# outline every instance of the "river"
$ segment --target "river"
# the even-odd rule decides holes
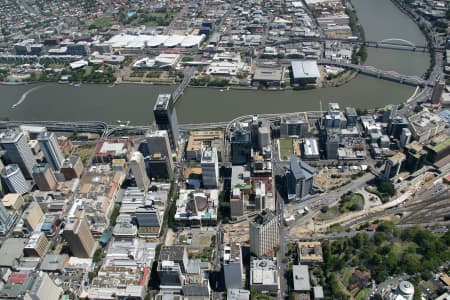
[[[221,91],[217,89],[195,88],[188,88],[176,105],[179,123],[197,123],[229,120],[242,114],[287,112],[294,111],[319,110],[321,99],[324,109],[329,101],[338,102],[342,107],[351,106],[364,108],[373,107],[381,107],[390,103],[401,103],[414,93],[415,88],[366,76],[360,76],[343,86],[304,91],[260,91],[238,90]],[[153,120],[152,108],[159,93],[172,91],[174,86],[164,86],[129,84],[122,84],[114,87],[87,84],[75,87],[53,83],[34,89],[36,85],[0,86],[0,99],[1,103],[0,118],[7,118],[17,120],[69,120],[73,121],[90,120],[100,120],[110,122],[118,120],[129,120],[134,124],[150,124]],[[388,0],[352,0],[360,20],[364,27],[367,40],[379,40],[395,37],[401,37],[417,44],[424,44],[425,40],[420,31],[407,16],[402,13]],[[367,64],[387,70],[393,70],[410,75],[422,75],[428,66],[429,54],[383,49],[370,49]],[[14,108],[11,107],[20,100],[23,100]],[[34,88],[23,98],[24,93]]]

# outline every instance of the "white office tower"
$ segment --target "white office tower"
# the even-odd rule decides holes
[[[64,160],[64,156],[60,148],[57,140],[53,132],[43,132],[38,135],[37,139],[40,145],[40,147],[44,155],[45,159],[49,164],[53,170],[58,171],[60,170],[63,164]]]
[[[8,164],[17,164],[23,173],[24,177],[31,179],[32,177],[32,171],[33,167],[36,163],[34,156],[28,144],[25,136],[22,132],[15,130],[9,130],[0,134],[0,142],[1,146],[6,152],[5,158]]]
[[[201,163],[202,173],[203,187],[210,189],[214,189],[218,188],[219,174],[218,157],[216,148],[207,147],[202,149]]]
[[[401,133],[400,140],[400,145],[402,148],[406,146],[405,145],[409,144],[411,140],[411,131],[407,128],[403,128]]]
[[[147,175],[146,170],[144,158],[142,154],[140,152],[136,151],[137,152],[133,152],[129,162],[129,165],[131,172],[135,179],[136,183],[139,188],[144,190],[147,191],[150,183],[150,181]]]
[[[278,217],[268,210],[264,210],[260,212],[250,224],[250,252],[258,257],[262,257],[266,255],[270,252],[274,256],[276,255],[273,251],[275,247],[279,244],[279,236]]]
[[[12,164],[6,166],[2,169],[0,174],[4,182],[8,188],[9,192],[14,193],[20,194],[22,195],[29,192],[30,187],[25,178],[18,165],[16,164]]]

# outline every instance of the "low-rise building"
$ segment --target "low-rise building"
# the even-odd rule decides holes
[[[267,291],[276,292],[279,288],[279,280],[278,271],[276,263],[276,260],[266,258],[258,259],[252,258],[250,266],[250,290]]]
[[[292,270],[293,281],[294,291],[298,292],[303,293],[309,294],[311,289],[309,271],[309,269],[307,265],[293,265]]]
[[[180,190],[179,198],[177,201],[177,211],[174,218],[178,223],[190,226],[203,226],[214,225],[217,223],[218,197],[218,190],[214,189],[210,190],[200,190],[196,191],[188,190]]]
[[[297,243],[297,247],[299,262],[300,264],[319,263],[323,263],[323,257],[321,243],[319,242],[299,242]]]

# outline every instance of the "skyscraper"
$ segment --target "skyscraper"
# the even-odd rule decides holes
[[[259,257],[266,255],[268,252],[273,251],[274,247],[279,244],[279,230],[278,217],[268,210],[264,210],[260,212],[250,224],[250,252]]]
[[[156,124],[159,130],[167,130],[172,151],[176,152],[179,135],[178,130],[178,124],[177,117],[172,98],[171,94],[159,94],[153,110]]]
[[[161,158],[166,159],[169,166],[170,172],[173,172],[174,166],[172,155],[172,151],[170,145],[168,131],[164,130],[159,130],[157,131],[151,131],[146,134],[147,145],[148,155],[151,157],[157,157]]]
[[[1,176],[8,189],[12,193],[17,193],[22,195],[29,192],[30,187],[19,167],[17,164],[6,165],[8,166],[1,170]]]
[[[436,80],[435,83],[430,101],[433,104],[439,104],[441,101],[442,94],[445,88],[445,81],[442,81]]]
[[[64,238],[68,241],[70,249],[74,256],[82,258],[88,258],[92,257],[96,249],[97,245],[95,240],[89,228],[88,221],[82,216],[80,217],[74,217],[70,218],[65,227],[63,233]]]
[[[34,182],[35,182],[39,190],[44,191],[52,191],[56,190],[58,183],[56,178],[48,163],[43,163],[41,164],[36,164],[33,168],[32,174]]]
[[[38,135],[37,139],[43,152],[45,159],[52,169],[56,171],[60,170],[62,166],[64,161],[64,157],[54,133],[52,132],[43,132]]]
[[[129,164],[131,171],[135,179],[136,183],[139,188],[144,190],[147,191],[150,183],[150,181],[147,175],[146,170],[144,158],[142,154],[137,151],[132,154],[132,155],[130,159]]]
[[[0,135],[0,143],[2,147],[6,152],[5,157],[6,162],[10,164],[17,164],[23,173],[25,177],[30,179],[32,176],[32,169],[36,161],[30,148],[28,145],[25,135],[21,132],[16,130],[8,130]]]
[[[214,189],[218,187],[219,173],[218,159],[217,152],[216,148],[208,148],[210,147],[202,149],[201,163],[203,186],[206,188]]]

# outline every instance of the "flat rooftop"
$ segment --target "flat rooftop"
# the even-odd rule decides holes
[[[293,75],[294,79],[303,78],[316,78],[320,77],[320,72],[316,61],[312,60],[306,60],[304,61],[292,61],[291,63]]]

